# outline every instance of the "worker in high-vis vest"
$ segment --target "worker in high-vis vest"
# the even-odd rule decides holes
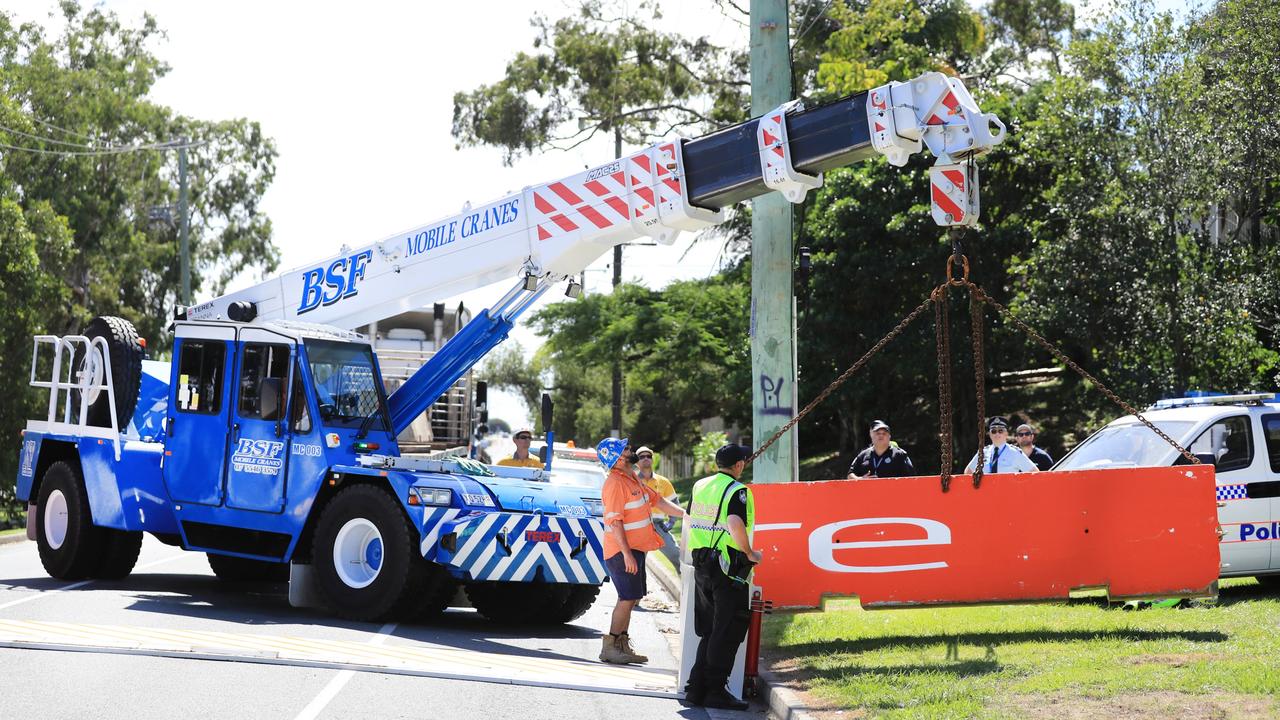
[[[686,689],[686,701],[697,706],[743,710],[749,705],[729,693],[726,686],[738,648],[746,636],[750,619],[749,600],[750,574],[762,557],[760,552],[751,548],[750,539],[754,524],[754,500],[750,489],[738,480],[752,452],[748,447],[729,443],[716,452],[716,462],[719,472],[696,483],[692,492],[686,523],[689,529],[688,540],[695,572],[694,625],[699,640],[695,660]]]
[[[637,456],[627,440],[613,437],[602,440],[597,447],[597,456],[608,471],[602,490],[605,533],[602,544],[606,570],[617,592],[618,602],[612,613],[609,632],[604,636],[600,656],[602,662],[619,664],[648,662],[648,658],[635,652],[629,638],[629,623],[633,608],[646,593],[645,552],[663,547],[663,541],[652,524],[651,509],[657,506],[669,515],[684,516],[684,510],[663,498],[639,479],[633,469]]]

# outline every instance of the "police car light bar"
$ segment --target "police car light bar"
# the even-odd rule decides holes
[[[1245,394],[1175,398],[1162,399],[1150,406],[1149,410],[1165,409],[1194,406],[1245,404],[1261,404],[1275,399],[1275,393],[1253,393]]]

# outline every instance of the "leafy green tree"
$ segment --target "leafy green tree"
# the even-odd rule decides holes
[[[681,127],[717,122],[740,115],[743,81],[720,72],[723,52],[705,39],[691,39],[657,30],[647,21],[661,17],[656,4],[641,2],[627,15],[618,3],[584,0],[575,15],[553,21],[540,14],[531,21],[538,32],[534,53],[519,52],[507,66],[505,76],[496,83],[454,96],[453,133],[460,146],[491,145],[503,148],[505,163],[537,150],[575,147],[602,133],[614,138],[616,146],[643,144]]]
[[[1254,141],[1254,129],[1280,119],[1274,115],[1212,131],[1215,82],[1205,74],[1206,55],[1215,56],[1219,39],[1193,44],[1194,27],[1180,26],[1171,14],[1155,12],[1148,2],[1123,3],[1087,38],[1076,39],[1067,53],[1076,73],[1053,78],[1036,118],[1027,123],[1026,149],[1051,166],[1052,185],[1044,193],[1047,210],[1029,224],[1035,243],[1017,271],[1024,276],[1018,306],[1052,336],[1064,339],[1103,381],[1114,385],[1121,395],[1140,402],[1193,389],[1250,389],[1274,384],[1280,357],[1270,340],[1275,328],[1259,327],[1259,318],[1274,312],[1275,300],[1260,291],[1259,274],[1273,251],[1255,244],[1247,231],[1226,232],[1217,219],[1223,206],[1241,196],[1226,197],[1223,179],[1236,178],[1235,193],[1266,189],[1268,181],[1257,176],[1257,168],[1239,167],[1243,154],[1221,156],[1221,145],[1243,148]],[[1235,71],[1246,75],[1260,63],[1235,53]],[[1239,39],[1230,32],[1221,39],[1229,43]]]
[[[750,422],[750,356],[746,340],[749,315],[749,286],[743,271],[702,280],[677,282],[660,291],[625,283],[609,295],[590,295],[577,301],[556,303],[536,312],[531,322],[548,341],[529,363],[523,363],[518,349],[508,350],[488,361],[481,373],[494,385],[519,391],[533,413],[545,378],[557,402],[556,437],[591,445],[610,431],[610,388],[608,366],[620,360],[626,386],[624,416],[629,435],[657,448],[687,447],[697,439],[702,419],[719,416],[734,424]]]
[[[149,49],[161,31],[149,16],[137,28],[123,25],[114,13],[68,1],[59,4],[66,27],[55,38],[34,22],[17,26],[10,15],[0,10],[0,256],[5,257],[5,272],[0,275],[0,300],[6,309],[0,320],[0,374],[17,380],[27,376],[32,334],[76,332],[92,315],[120,315],[133,321],[157,353],[169,343],[161,330],[178,298],[179,282],[177,224],[152,222],[153,208],[177,204],[177,153],[164,145],[186,137],[190,143],[192,286],[217,291],[242,270],[273,270],[279,255],[270,239],[270,224],[258,205],[274,173],[275,147],[255,123],[243,119],[211,122],[182,117],[146,97],[169,67]],[[21,386],[0,401],[0,433],[12,439],[36,407],[36,394]],[[17,454],[7,449],[0,453],[0,498],[12,492]]]
[[[274,270],[279,254],[270,239],[270,223],[258,205],[273,176],[275,148],[256,123],[244,119],[212,122],[182,117],[148,99],[147,93],[170,68],[149,49],[160,30],[148,15],[138,27],[124,26],[115,14],[101,9],[84,10],[69,0],[60,5],[66,26],[59,37],[49,37],[38,24],[15,26],[9,16],[0,14],[0,143],[10,146],[3,154],[3,172],[25,205],[42,200],[68,223],[75,237],[73,254],[57,272],[70,291],[63,302],[46,306],[44,328],[63,333],[78,329],[91,315],[114,314],[131,319],[143,335],[158,341],[179,289],[177,224],[152,221],[152,208],[177,205],[177,152],[157,147],[186,137],[190,142],[192,288],[219,291],[242,270]]]

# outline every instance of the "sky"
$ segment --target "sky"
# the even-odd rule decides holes
[[[458,212],[468,200],[478,205],[528,185],[550,181],[613,158],[612,140],[603,138],[572,152],[547,151],[503,167],[500,150],[488,148],[456,149],[451,129],[453,94],[500,80],[506,64],[518,51],[531,50],[535,34],[529,20],[537,11],[555,19],[570,13],[572,5],[564,0],[453,2],[290,3],[237,0],[213,2],[162,2],[158,0],[108,0],[98,3],[136,27],[144,12],[153,15],[168,37],[151,48],[173,68],[154,88],[150,98],[184,115],[207,120],[243,117],[258,121],[277,145],[276,176],[261,205],[273,222],[274,240],[282,255],[281,271],[335,255],[344,244],[357,247]],[[659,288],[674,280],[706,277],[718,270],[719,243],[704,240],[690,250],[694,237],[686,233],[671,247],[628,247],[623,260],[624,279]],[[662,25],[745,45],[747,28],[721,15],[710,0],[685,0],[664,5]],[[40,21],[51,32],[61,27],[54,0],[6,0],[4,8],[22,20]],[[491,393],[491,414],[516,424],[529,421],[522,403],[513,394]],[[461,300],[474,309],[487,307],[510,288],[506,282],[458,297],[439,299],[452,307]],[[586,271],[586,291],[609,291],[611,252]],[[529,353],[541,342],[527,327],[518,327],[511,336]],[[233,283],[229,291],[258,280],[251,275]],[[543,302],[566,301],[561,293],[552,292]]]

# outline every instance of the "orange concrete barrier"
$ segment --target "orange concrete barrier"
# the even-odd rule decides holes
[[[754,545],[765,554],[753,580],[776,607],[819,608],[823,596],[857,596],[864,607],[1013,602],[1062,599],[1073,589],[1106,587],[1112,598],[1211,595],[1219,572],[1219,543],[1213,467],[1178,467],[987,475],[975,490],[968,475],[954,475],[949,493],[942,493],[938,476],[753,485],[757,511]]]

